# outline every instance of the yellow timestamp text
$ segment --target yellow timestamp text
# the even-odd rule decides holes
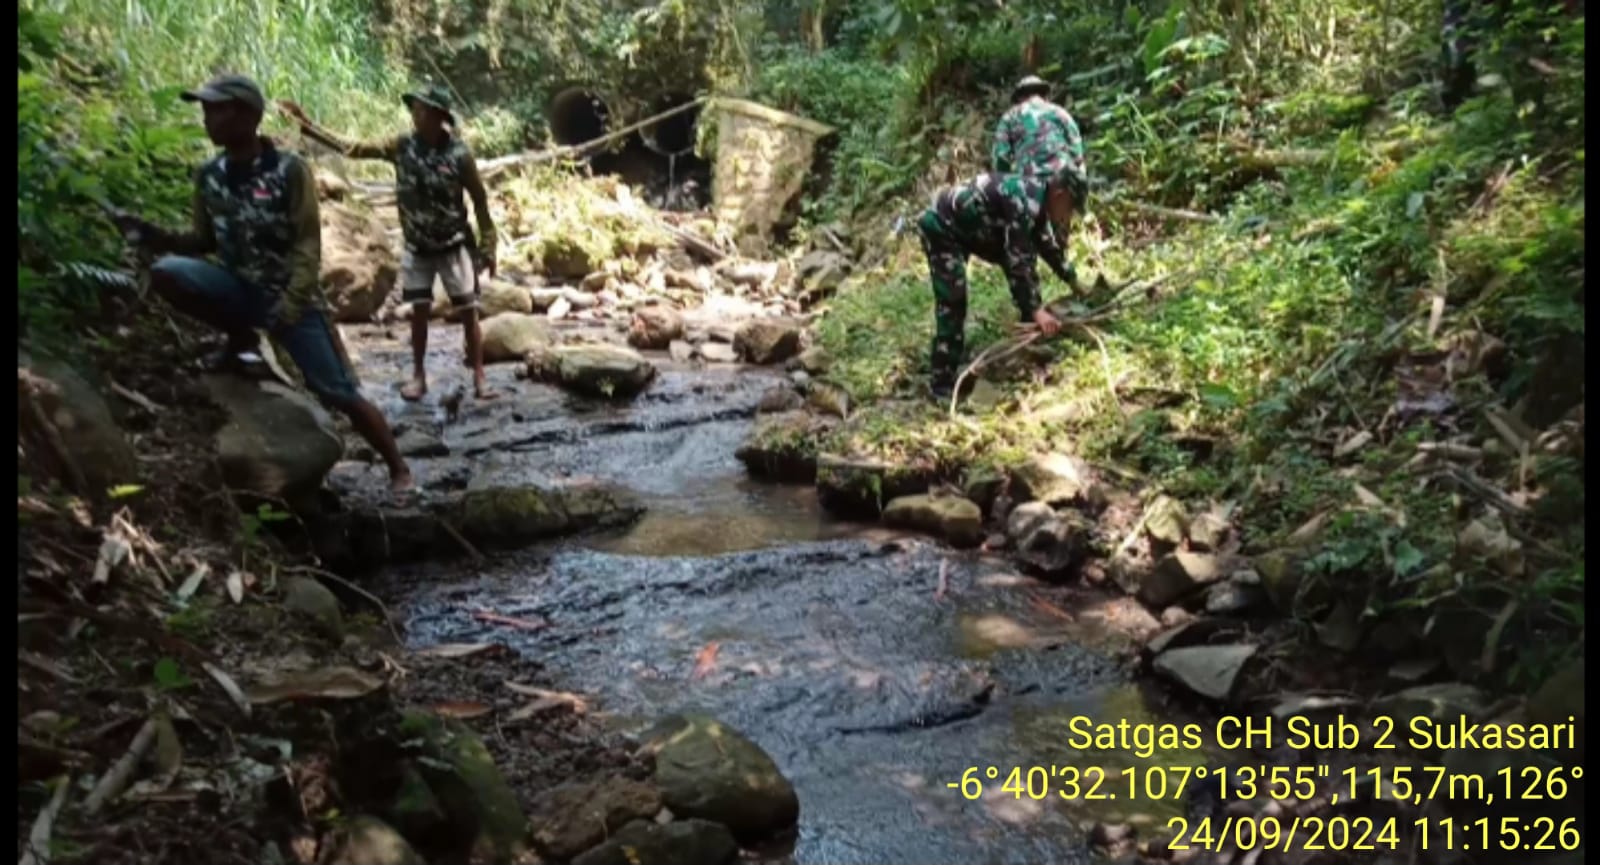
[[[1446,818],[1381,818],[1336,816],[1322,817],[1240,816],[1196,819],[1172,818],[1166,828],[1174,834],[1168,848],[1173,851],[1198,850],[1204,851],[1251,850],[1321,852],[1363,852],[1394,851],[1411,845],[1402,843],[1403,834],[1414,838],[1422,850],[1529,852],[1576,851],[1582,844],[1577,818],[1540,817],[1526,820],[1512,817],[1457,820]]]

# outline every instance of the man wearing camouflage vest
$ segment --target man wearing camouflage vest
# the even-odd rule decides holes
[[[406,400],[417,401],[427,392],[425,358],[434,279],[439,278],[453,307],[461,311],[468,360],[473,370],[475,394],[480,400],[493,398],[484,373],[478,311],[479,269],[495,275],[496,233],[485,192],[472,152],[458,134],[449,91],[435,84],[404,95],[403,101],[412,114],[413,132],[375,141],[350,142],[312,123],[297,103],[281,101],[282,110],[298,122],[306,135],[353,158],[388,161],[395,165],[398,194],[397,201],[405,244],[401,270],[402,300],[413,305],[411,317],[414,362],[413,379],[400,391]],[[478,231],[476,242],[469,227],[464,196],[472,200]]]
[[[361,394],[329,320],[320,283],[320,221],[315,182],[309,166],[295,153],[280,150],[258,133],[266,102],[258,86],[246,76],[224,74],[181,98],[202,104],[207,136],[224,151],[203,164],[197,173],[190,231],[173,233],[131,215],[117,215],[120,229],[146,247],[165,254],[151,269],[151,288],[184,314],[224,331],[229,343],[212,361],[216,368],[240,369],[263,362],[255,331],[264,330],[285,349],[302,373],[307,387],[325,404],[347,416],[355,429],[386,461],[395,493],[411,490],[413,478],[381,413]],[[217,265],[199,258],[215,253]]]
[[[1016,173],[1045,176],[1061,175],[1066,183],[1065,190],[1071,198],[1068,215],[1058,227],[1061,233],[1060,245],[1064,248],[1072,216],[1083,211],[1087,198],[1088,188],[1083,140],[1076,122],[1064,108],[1048,100],[1049,85],[1040,78],[1030,75],[1017,84],[1012,93],[1012,106],[1002,117],[996,127],[992,144],[991,169],[1000,174]],[[1076,291],[1079,287],[1074,267],[1068,264],[1063,280]]]
[[[1060,329],[1060,322],[1042,307],[1035,261],[1041,257],[1059,277],[1066,279],[1066,266],[1053,229],[1070,215],[1071,166],[1062,165],[1052,175],[986,173],[966,183],[941,190],[917,223],[930,271],[935,302],[935,333],[931,353],[931,396],[942,401],[951,398],[964,348],[964,330],[968,293],[966,266],[969,255],[1002,266],[1014,301],[1024,323],[1034,323],[1048,336]]]

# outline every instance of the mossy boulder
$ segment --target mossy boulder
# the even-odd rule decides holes
[[[725,825],[743,842],[767,839],[794,826],[799,816],[799,800],[792,786],[765,751],[738,732],[711,717],[698,713],[667,717],[644,736],[644,750],[655,758],[654,781],[667,807],[677,816],[714,821]]]
[[[464,535],[475,543],[497,548],[515,548],[543,539],[596,529],[620,527],[632,523],[645,509],[626,489],[604,484],[564,487],[489,487],[467,491],[460,496],[454,508],[455,524]]]
[[[449,820],[450,831],[474,857],[500,862],[512,861],[527,851],[528,822],[511,787],[507,783],[481,739],[461,723],[414,710],[405,714],[401,731],[412,737],[422,754],[415,760],[416,768]]]

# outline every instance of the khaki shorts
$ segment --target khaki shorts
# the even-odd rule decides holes
[[[408,249],[402,254],[400,280],[402,287],[402,301],[406,303],[425,303],[433,300],[433,285],[436,277],[440,280],[453,308],[460,309],[477,307],[479,291],[476,270],[469,248],[464,245],[452,252],[431,255],[415,253]]]

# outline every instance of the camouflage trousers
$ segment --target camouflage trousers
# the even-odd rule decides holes
[[[932,342],[930,361],[933,384],[938,385],[953,385],[964,353],[964,331],[968,301],[967,260],[970,252],[948,235],[936,214],[931,209],[923,214],[918,223],[922,246],[928,261],[934,298],[935,333]]]

